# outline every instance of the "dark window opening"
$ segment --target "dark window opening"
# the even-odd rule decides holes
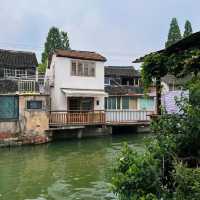
[[[94,108],[94,98],[87,97],[83,98],[76,97],[72,97],[68,99],[68,109],[71,111],[92,111]]]
[[[27,109],[35,109],[33,110],[38,109],[42,109],[42,101],[40,100],[30,100],[28,101],[27,102]]]

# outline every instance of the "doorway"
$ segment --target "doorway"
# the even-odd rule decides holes
[[[93,111],[94,109],[94,98],[92,97],[69,97],[68,100],[68,110],[71,111]]]

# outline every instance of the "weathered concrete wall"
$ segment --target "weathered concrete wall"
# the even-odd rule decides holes
[[[26,135],[27,134],[43,134],[47,129],[48,131],[49,117],[48,111],[49,109],[49,98],[48,96],[38,95],[20,95],[19,98],[19,122],[21,130],[20,132]],[[40,100],[43,102],[43,106],[42,110],[28,110],[26,105],[28,100]]]
[[[56,131],[53,131],[53,139],[64,139],[77,138],[79,139],[89,137],[93,137],[104,136],[111,135],[112,133],[110,128],[108,127],[99,127],[89,126],[82,129],[72,129]]]
[[[12,134],[18,136],[26,136],[43,135],[48,128],[49,124],[49,116],[50,100],[49,96],[36,94],[35,95],[31,94],[26,94],[22,95],[19,95],[19,119],[14,121],[10,120],[0,122],[0,133],[6,136]],[[41,100],[43,103],[43,108],[40,110],[36,110],[32,109],[32,110],[27,109],[27,101],[29,100]]]
[[[12,121],[10,122],[0,122],[0,133],[3,134],[9,134],[7,135],[12,134],[18,134],[20,132],[19,123],[18,121]]]

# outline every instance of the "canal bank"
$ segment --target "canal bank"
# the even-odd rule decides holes
[[[109,189],[110,187],[110,182],[111,170],[114,165],[116,156],[117,156],[122,146],[122,142],[128,142],[130,146],[131,146],[139,152],[144,152],[144,138],[149,136],[149,134],[136,134],[132,132],[129,134],[114,135],[107,137],[90,138],[79,140],[73,139],[65,141],[61,141],[42,145],[36,147],[32,146],[12,149],[1,149],[0,170],[0,199],[11,199],[20,200],[24,199],[37,200],[45,200],[52,199],[56,200],[65,199],[69,200],[80,199],[94,200],[107,199],[116,199]]]

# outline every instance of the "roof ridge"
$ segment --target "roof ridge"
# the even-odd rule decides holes
[[[100,54],[94,51],[78,50],[70,49],[67,50],[63,49],[56,49],[57,52],[57,50],[61,51],[65,51],[78,52],[82,52],[93,53]]]
[[[3,52],[17,53],[22,53],[31,54],[35,54],[35,52],[29,51],[16,50],[6,49],[0,49],[1,52],[5,51]]]

